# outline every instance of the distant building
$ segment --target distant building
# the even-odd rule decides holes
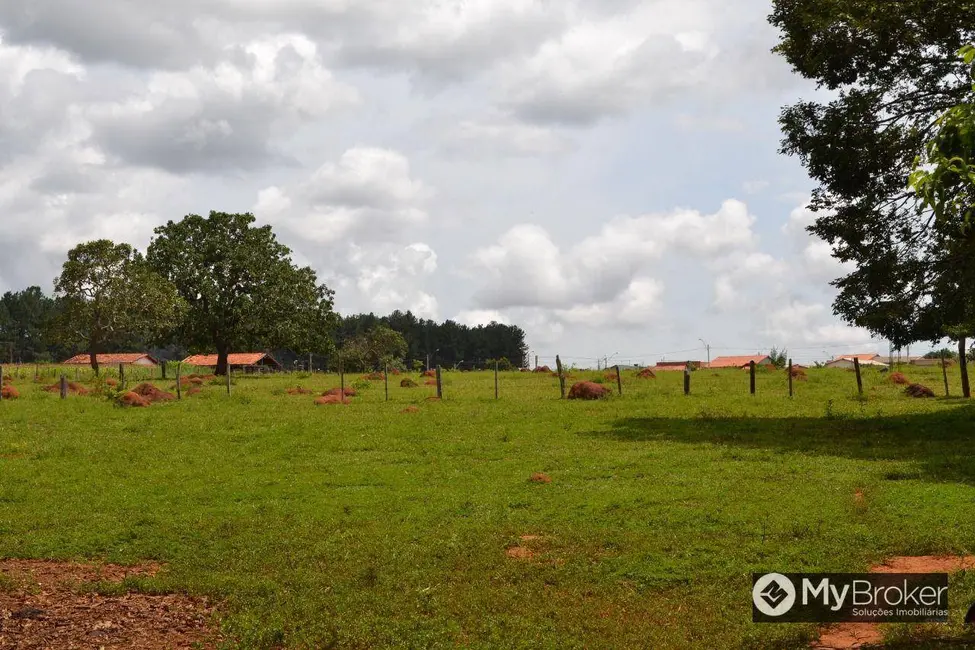
[[[826,364],[826,368],[832,368],[851,369],[855,367],[855,359],[859,361],[860,366],[870,366],[887,367],[888,363],[881,355],[874,353],[868,353],[864,354],[853,354],[840,356]]]
[[[96,360],[99,366],[106,366],[129,365],[148,367],[154,367],[159,365],[158,361],[150,355],[145,353],[114,353],[110,354],[96,354]],[[84,353],[75,356],[63,362],[63,365],[74,365],[85,366],[90,365],[91,361],[90,354]]]
[[[942,362],[941,358],[925,358],[921,357],[911,359],[909,363],[912,365],[922,367],[940,367]],[[955,362],[951,359],[946,359],[946,366],[952,366]]]
[[[683,371],[689,363],[692,370],[699,370],[704,364],[700,361],[661,361],[651,368],[655,371]]]
[[[282,365],[269,354],[265,353],[233,353],[228,355],[228,365],[231,371],[246,372],[257,372],[278,371],[282,370]],[[194,355],[183,360],[183,364],[192,366],[216,368],[218,364],[218,355]]]
[[[732,368],[741,368],[748,367],[753,360],[756,365],[772,365],[772,359],[767,355],[757,355],[753,356],[732,356],[718,357],[711,362],[708,367],[711,369]]]

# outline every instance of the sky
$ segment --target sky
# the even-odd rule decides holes
[[[49,292],[70,247],[104,237],[146,249],[154,227],[189,214],[252,212],[333,290],[341,314],[411,310],[418,316],[473,325],[495,321],[521,325],[533,355],[580,364],[696,359],[721,355],[766,353],[774,345],[804,363],[853,352],[887,353],[887,344],[833,316],[831,280],[845,273],[827,245],[804,230],[815,217],[806,207],[813,185],[797,160],[778,154],[780,108],[820,93],[771,51],[779,35],[767,24],[768,0],[168,0],[2,0],[0,21],[0,292],[37,284]]]

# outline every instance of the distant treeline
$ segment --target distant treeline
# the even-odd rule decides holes
[[[404,366],[411,369],[417,363],[426,364],[428,354],[431,365],[468,368],[483,367],[496,360],[502,360],[502,366],[520,367],[526,364],[527,349],[524,331],[519,327],[494,323],[472,328],[449,320],[443,323],[418,318],[410,312],[395,311],[390,316],[380,317],[370,313],[340,318],[332,336],[336,349],[341,349],[346,342],[371,331],[378,325],[385,325],[402,335],[407,344]],[[36,363],[59,362],[87,350],[77,344],[65,344],[59,341],[54,324],[60,311],[59,301],[47,295],[38,287],[31,287],[22,291],[4,293],[0,300],[0,363]],[[107,342],[103,352],[147,352],[161,360],[181,360],[191,351],[174,338],[149,342],[135,336]],[[296,363],[307,364],[307,355],[289,350],[277,349],[270,352],[289,369]],[[315,354],[312,362],[316,369],[337,367],[336,355],[325,356]]]
[[[527,363],[526,333],[518,326],[495,323],[471,327],[448,320],[442,323],[431,320],[418,318],[409,311],[404,312],[397,310],[388,316],[380,317],[373,314],[362,314],[342,317],[335,334],[336,347],[341,349],[345,343],[375,329],[378,325],[384,325],[401,334],[406,342],[405,366],[410,369],[422,363],[425,368],[428,358],[431,366],[439,365],[450,368],[470,369],[487,367],[496,360],[501,361],[502,367],[524,367]]]

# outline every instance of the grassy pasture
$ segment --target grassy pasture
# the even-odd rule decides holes
[[[225,632],[243,648],[475,647],[479,648],[796,648],[813,638],[814,626],[751,624],[751,571],[859,571],[890,555],[975,553],[975,410],[960,399],[911,400],[874,368],[864,370],[865,399],[858,398],[852,372],[814,369],[789,400],[785,372],[759,372],[757,396],[749,396],[747,372],[696,371],[690,397],[683,396],[680,372],[641,381],[625,373],[624,396],[593,403],[560,402],[557,380],[546,375],[501,373],[501,401],[495,401],[493,373],[444,373],[444,402],[428,402],[435,387],[399,388],[400,377],[390,377],[390,403],[385,402],[382,382],[369,382],[350,406],[314,406],[313,396],[290,396],[285,390],[299,385],[319,393],[340,383],[336,375],[235,377],[231,397],[220,385],[208,385],[201,395],[145,409],[122,409],[94,396],[59,399],[28,379],[14,381],[23,398],[0,404],[0,557],[102,560],[124,564],[153,559],[167,564],[160,576],[131,582],[132,589],[185,591],[221,599]],[[959,621],[975,597],[975,574],[953,579],[951,625],[888,629],[890,647],[922,647],[933,636],[967,639]],[[943,394],[940,368],[906,369],[905,374]],[[548,485],[528,480],[537,471],[552,477]],[[576,381],[602,373],[574,371]],[[950,389],[960,395],[956,368]]]

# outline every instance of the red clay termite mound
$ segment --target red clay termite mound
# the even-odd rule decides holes
[[[202,388],[198,387],[193,387],[188,390],[186,394],[189,396],[192,396],[197,395],[202,393]]]
[[[340,405],[338,404],[346,405],[351,404],[351,400],[342,398],[338,392],[334,394],[328,394],[318,398],[315,400],[315,404],[320,406],[323,405]]]
[[[604,386],[591,382],[580,382],[573,385],[570,390],[568,397],[571,400],[597,400],[605,397],[610,394],[610,390]]]
[[[649,368],[645,368],[636,374],[636,377],[642,379],[656,379],[655,373]]]
[[[434,379],[428,379],[423,383],[428,386],[436,386],[438,382]]]
[[[374,381],[382,381],[386,378],[384,373],[380,372],[373,372],[362,377],[367,380]]]
[[[936,396],[931,389],[919,384],[910,384],[905,390],[905,394],[911,397],[918,398],[932,398]]]
[[[911,382],[903,373],[899,372],[894,372],[889,377],[890,381],[898,385],[909,385]]]
[[[170,393],[162,391],[153,385],[148,383],[142,383],[130,392],[140,396],[150,403],[175,400],[177,398]]]
[[[75,382],[67,382],[68,393],[85,396],[89,394],[89,390],[85,387]],[[47,392],[56,393],[60,392],[60,384],[52,384],[54,385],[47,386],[42,389]]]
[[[122,395],[121,400],[120,399],[122,405],[130,407],[136,407],[140,408],[147,407],[151,404],[149,401],[138,394],[134,392],[129,392]]]
[[[305,389],[298,387],[293,388],[286,390],[287,394],[292,395],[308,395],[312,394],[312,391]]]
[[[389,371],[391,375],[397,376],[401,374],[401,371],[397,368],[391,368]]]
[[[807,374],[803,368],[793,367],[791,374],[794,379],[801,381],[807,381]]]
[[[112,387],[118,387],[119,383],[118,381],[112,378],[108,378],[104,381],[106,385]]]
[[[0,393],[0,397],[5,400],[18,399],[20,395],[16,388],[12,386],[8,385],[4,385]]]
[[[3,378],[3,382],[8,383],[14,381],[13,377],[12,377],[8,375],[4,375]]]
[[[552,479],[546,474],[538,472],[532,474],[529,480],[534,483],[538,483],[547,484],[552,482]]]
[[[419,385],[413,380],[409,378],[405,378],[401,380],[400,385],[403,388],[414,388]]]
[[[323,393],[323,397],[343,397],[343,391],[341,387],[337,387],[329,390]],[[344,397],[353,397],[357,396],[356,390],[350,387],[346,387],[344,390]]]
[[[420,412],[420,410],[417,406],[413,405],[410,405],[401,411],[402,414],[411,414]]]
[[[421,374],[421,377],[436,377],[436,371],[431,369],[426,371]]]
[[[552,371],[550,367],[546,366],[539,366],[541,367],[537,367],[531,372],[538,373],[551,373]]]

